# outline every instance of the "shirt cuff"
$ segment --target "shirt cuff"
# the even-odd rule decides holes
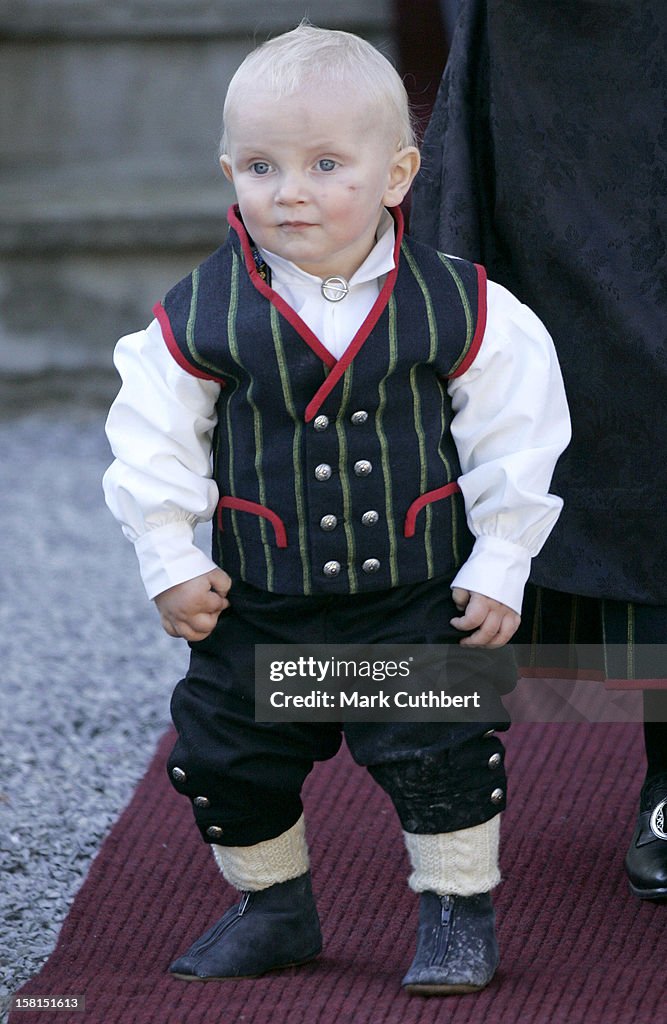
[[[136,539],[135,548],[139,563],[141,577],[149,599],[178,584],[209,572],[217,567],[210,557],[194,544],[194,528],[188,521],[179,521],[149,530]]]
[[[531,560],[530,552],[519,544],[492,536],[482,535],[476,539],[471,555],[460,569],[451,586],[478,593],[505,604],[521,615],[524,588],[530,572]]]

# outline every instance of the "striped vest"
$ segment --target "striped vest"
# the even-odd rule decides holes
[[[290,307],[268,286],[236,208],[229,211],[229,240],[154,307],[168,348],[179,364],[193,375],[221,383],[213,451],[213,474],[221,493],[213,533],[213,557],[228,573],[264,590],[288,594],[336,594],[388,588],[441,576],[451,578],[473,545],[457,480],[461,470],[449,426],[453,415],[445,381],[466,371],[474,359],[484,334],[486,289],[484,270],[470,263],[449,258],[403,236],[400,211],[396,211],[396,263],[369,315],[339,361],[334,358]]]

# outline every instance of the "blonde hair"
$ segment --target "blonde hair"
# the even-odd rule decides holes
[[[223,110],[223,130],[219,155],[227,153],[227,120],[239,95],[256,86],[264,88],[279,97],[295,93],[305,84],[314,80],[327,83],[354,82],[368,102],[376,105],[388,125],[395,129],[399,148],[416,145],[416,138],[407,93],[400,77],[390,61],[379,50],[362,38],[344,31],[320,29],[303,21],[297,28],[265,42],[250,53],[239,66],[229,85]]]

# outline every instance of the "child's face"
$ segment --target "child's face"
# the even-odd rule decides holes
[[[303,89],[292,95],[279,98],[261,90],[239,100],[227,120],[228,153],[220,161],[226,175],[233,184],[246,229],[256,244],[289,260],[307,272],[323,278],[336,273],[350,278],[371,251],[383,207],[399,205],[419,166],[418,151],[412,147],[401,150],[376,109],[340,84]]]

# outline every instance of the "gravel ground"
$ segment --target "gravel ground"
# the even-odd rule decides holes
[[[0,595],[0,735],[2,744],[0,794],[0,1021],[5,1021],[10,995],[28,978],[36,973],[53,948],[62,922],[97,850],[139,781],[168,722],[168,698],[187,661],[187,648],[164,634],[140,584],[133,550],[104,506],[99,479],[110,458],[103,431],[104,414],[98,396],[91,406],[57,403],[26,415],[13,407],[0,424],[0,560],[2,584]]]

